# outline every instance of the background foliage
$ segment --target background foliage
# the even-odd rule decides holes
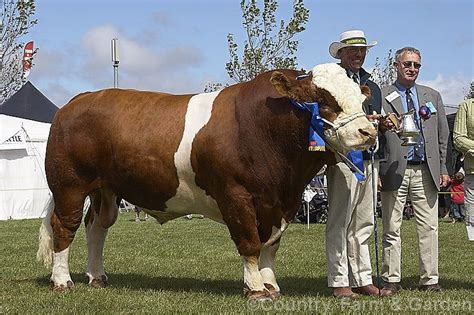
[[[21,88],[25,81],[23,74],[23,68],[22,63],[24,43],[20,41],[21,36],[28,34],[28,30],[36,24],[37,20],[32,18],[36,10],[35,0],[1,0],[0,3],[0,91],[0,104],[4,103],[8,98]]]
[[[309,17],[309,11],[304,5],[304,0],[294,0],[292,16],[286,23],[284,20],[277,21],[275,14],[278,9],[278,0],[263,0],[263,7],[260,8],[257,0],[242,0],[240,4],[242,12],[244,33],[246,37],[241,48],[237,43],[233,34],[229,33],[227,37],[229,56],[229,60],[226,64],[226,70],[230,78],[236,82],[242,82],[251,80],[261,73],[273,69],[281,68],[296,69],[297,65],[297,59],[296,54],[299,42],[293,38],[294,36],[305,30],[305,25],[308,21]],[[211,83],[206,86],[205,91],[208,92],[222,88],[225,85],[221,83]]]

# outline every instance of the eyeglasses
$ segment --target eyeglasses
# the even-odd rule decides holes
[[[405,68],[411,68],[412,66],[412,64],[415,69],[420,69],[421,65],[422,64],[412,61],[404,61],[406,62],[401,62],[402,66]]]

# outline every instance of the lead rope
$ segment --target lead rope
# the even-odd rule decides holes
[[[379,255],[378,236],[377,213],[377,200],[378,202],[377,193],[377,187],[378,179],[375,173],[375,154],[378,150],[379,147],[378,136],[375,146],[368,150],[370,154],[371,160],[371,164],[373,197],[373,205],[374,227],[374,243],[375,249],[376,271],[376,284],[380,294],[381,281],[380,277],[379,266]]]

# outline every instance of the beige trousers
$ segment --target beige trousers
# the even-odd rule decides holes
[[[372,172],[369,161],[364,161],[364,168],[366,180],[360,183],[344,163],[339,163],[327,168],[328,195],[329,209],[326,227],[326,250],[328,281],[328,287],[358,287],[372,284],[372,274],[368,243],[373,231],[373,207]],[[378,160],[374,164],[376,176],[378,168]]]
[[[434,184],[427,164],[416,166],[407,165],[401,186],[397,191],[381,192],[382,204],[382,212],[383,228],[382,245],[383,249],[382,258],[382,279],[387,282],[400,282],[401,278],[401,241],[400,230],[402,222],[404,206],[408,195],[410,197],[413,207],[415,217],[417,234],[418,238],[420,285],[438,284],[438,198],[437,189]]]

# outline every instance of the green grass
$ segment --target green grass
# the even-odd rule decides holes
[[[70,268],[75,287],[72,291],[62,293],[52,292],[49,287],[50,271],[35,261],[40,220],[0,221],[0,313],[162,313],[188,312],[199,313],[269,312],[274,313],[300,312],[367,313],[420,311],[425,313],[474,311],[474,242],[468,242],[463,224],[451,224],[440,222],[440,262],[441,284],[446,290],[440,294],[416,291],[418,279],[418,262],[416,236],[414,220],[404,221],[402,227],[403,250],[402,265],[403,278],[402,285],[405,289],[396,298],[386,299],[365,297],[356,301],[344,301],[333,299],[326,284],[324,225],[311,225],[309,230],[303,224],[292,224],[284,234],[277,259],[277,274],[283,297],[273,302],[255,303],[247,301],[242,294],[242,264],[225,226],[206,220],[196,219],[190,220],[178,219],[161,226],[153,221],[134,222],[132,213],[120,214],[116,224],[110,229],[105,248],[105,264],[109,279],[109,286],[105,289],[92,289],[86,283],[84,274],[86,263],[86,251],[83,225],[79,230],[71,250]]]

